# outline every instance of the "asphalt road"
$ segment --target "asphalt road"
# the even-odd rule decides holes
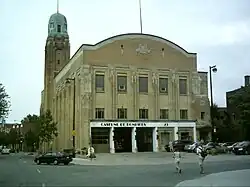
[[[199,168],[197,163],[190,163],[182,164],[183,172],[181,175],[175,173],[174,164],[142,166],[144,165],[136,166],[87,166],[71,165],[67,166],[61,165],[57,166],[51,165],[36,165],[33,161],[31,157],[20,158],[16,155],[12,156],[8,156],[0,155],[0,187],[14,186],[38,186],[42,187],[63,186],[174,186],[181,181],[194,179],[203,176],[199,174]],[[225,171],[245,169],[250,169],[250,160],[240,160],[236,161],[210,162],[205,165],[205,175]]]

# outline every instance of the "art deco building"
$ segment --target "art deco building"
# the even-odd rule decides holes
[[[209,107],[207,80],[207,72],[198,72],[197,67],[197,54],[188,52],[176,44],[166,39],[154,35],[133,33],[119,35],[108,38],[93,45],[89,44],[83,44],[70,59],[69,38],[67,32],[67,22],[65,17],[58,13],[51,16],[49,21],[48,36],[45,49],[45,87],[43,93],[43,109],[52,109],[54,119],[58,124],[59,135],[54,144],[56,149],[70,148],[73,146],[77,149],[87,148],[91,142],[98,152],[141,151],[163,151],[165,146],[170,140],[185,139],[208,139],[210,130]]]

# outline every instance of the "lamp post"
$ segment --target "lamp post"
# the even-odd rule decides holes
[[[72,136],[73,147],[75,150],[75,133],[74,135],[75,131],[75,110],[76,98],[75,94],[76,90],[75,78],[67,78],[66,81],[66,83],[71,83],[69,82],[73,81],[73,122],[72,127],[73,125],[72,130],[72,134],[73,138]]]
[[[210,95],[211,103],[210,110],[210,114],[212,129],[211,134],[212,132],[211,136],[212,134],[212,141],[215,141],[215,136],[214,138],[215,129],[214,131],[215,127],[213,117],[213,87],[212,76],[212,72],[214,73],[218,72],[217,71],[216,65],[212,66],[209,66],[209,70],[210,82]]]

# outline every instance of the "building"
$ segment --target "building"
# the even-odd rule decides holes
[[[161,151],[170,140],[185,139],[209,139],[211,129],[210,124],[210,112],[207,83],[207,72],[198,72],[197,67],[197,54],[188,52],[176,44],[161,37],[147,34],[133,33],[119,35],[108,38],[94,45],[83,44],[70,59],[70,50],[69,37],[67,31],[67,20],[61,13],[51,15],[48,26],[48,36],[45,48],[45,69],[44,90],[42,94],[42,111],[49,109],[52,111],[54,119],[58,124],[59,135],[54,144],[55,149],[71,148],[82,149],[92,143],[98,152],[112,152]]]
[[[234,124],[236,128],[241,129],[243,129],[239,127],[240,124],[238,122],[240,111],[238,111],[234,103],[231,98],[236,95],[240,94],[243,90],[243,87],[248,86],[250,86],[250,75],[246,75],[245,77],[244,75],[244,86],[241,86],[240,88],[230,91],[226,92],[226,98],[227,108],[227,112],[231,118],[233,126]],[[241,139],[242,134],[244,134],[243,132],[239,132],[238,139]]]

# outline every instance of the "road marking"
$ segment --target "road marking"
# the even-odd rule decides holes
[[[45,187],[45,183],[42,183],[42,187]]]
[[[27,161],[23,161],[23,163],[27,163]]]
[[[41,172],[38,168],[37,171],[38,173],[42,173]]]

